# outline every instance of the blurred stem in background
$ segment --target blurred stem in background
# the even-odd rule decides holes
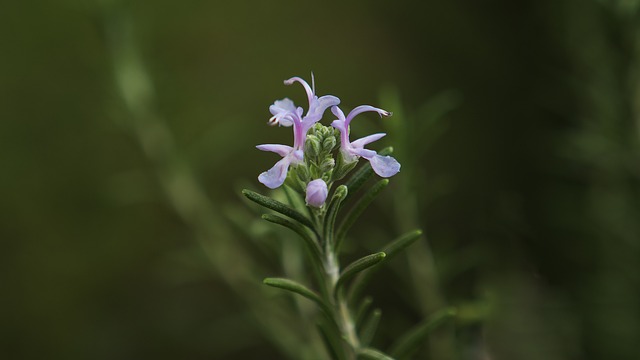
[[[417,187],[425,183],[416,171],[420,166],[421,155],[430,149],[434,142],[446,129],[446,124],[441,118],[460,104],[460,96],[455,92],[446,92],[426,103],[416,117],[406,116],[399,92],[391,87],[380,93],[383,107],[393,109],[395,121],[387,122],[390,135],[398,145],[397,150],[398,157],[404,160],[403,175],[398,178],[399,182],[394,190],[394,202],[396,218],[396,225],[401,233],[415,227],[425,227],[421,222]],[[407,256],[413,288],[416,293],[419,309],[423,317],[445,307],[447,303],[443,295],[438,272],[429,240],[428,229],[425,241],[418,242],[411,251],[407,252]],[[449,324],[429,335],[429,349],[432,359],[453,359],[455,346],[453,324]]]
[[[220,277],[250,309],[263,329],[263,333],[284,353],[292,359],[316,359],[323,350],[314,332],[297,326],[293,314],[265,299],[265,294],[255,280],[255,274],[265,272],[256,270],[256,262],[248,257],[246,252],[235,239],[223,216],[199,184],[190,166],[181,158],[172,138],[171,133],[155,110],[152,81],[145,69],[136,43],[132,19],[126,9],[114,6],[104,10],[104,21],[113,63],[114,76],[127,113],[125,123],[131,133],[138,141],[147,157],[156,169],[157,176],[164,190],[167,200],[182,220],[190,226],[198,243],[209,258],[213,274]]]

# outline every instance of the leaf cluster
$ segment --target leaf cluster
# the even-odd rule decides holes
[[[377,270],[421,237],[422,231],[414,230],[399,237],[375,253],[361,257],[340,270],[339,257],[341,246],[349,229],[389,183],[387,179],[379,180],[369,187],[364,187],[374,173],[370,165],[366,163],[353,173],[351,177],[335,189],[325,209],[319,214],[312,211],[305,214],[295,209],[291,197],[292,193],[287,191],[291,204],[289,205],[246,189],[241,192],[250,200],[272,211],[262,216],[265,220],[287,228],[297,234],[308,253],[311,267],[318,280],[318,292],[289,278],[265,278],[264,284],[297,294],[316,303],[321,311],[318,323],[318,329],[332,358],[340,360],[357,358],[368,359],[403,359],[413,353],[430,331],[455,314],[454,310],[448,308],[434,314],[398,339],[387,354],[370,346],[375,334],[382,315],[381,309],[369,309],[372,302],[369,297],[362,298],[366,285],[372,281]],[[347,201],[351,205],[341,216],[341,221],[337,224],[338,215]],[[391,153],[392,147],[381,150],[382,156]]]

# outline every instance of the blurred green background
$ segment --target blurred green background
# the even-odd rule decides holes
[[[355,134],[386,131],[390,135],[373,148],[393,145],[404,168],[354,230],[347,257],[361,255],[412,228],[424,228],[427,238],[387,268],[370,290],[384,317],[374,344],[384,349],[401,333],[444,304],[460,307],[460,318],[432,336],[415,358],[453,359],[639,359],[640,330],[640,70],[638,2],[630,0],[450,1],[234,1],[3,1],[0,12],[0,273],[0,356],[4,359],[315,359],[313,320],[304,320],[309,303],[296,302],[301,314],[293,310],[291,298],[262,287],[261,278],[305,271],[287,236],[260,222],[258,213],[238,196],[242,187],[268,192],[255,178],[275,162],[276,156],[255,150],[256,143],[290,143],[290,129],[266,127],[269,104],[286,96],[304,105],[303,90],[281,84],[285,78],[315,74],[318,93],[338,95],[347,110],[363,103],[383,107],[396,115],[383,122],[372,116],[354,121]]]

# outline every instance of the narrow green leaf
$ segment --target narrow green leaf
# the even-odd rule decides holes
[[[414,230],[399,237],[384,247],[381,251],[387,254],[383,262],[387,262],[398,254],[407,247],[419,239],[422,234],[422,230]],[[365,287],[370,281],[376,271],[372,268],[371,270],[361,273],[354,280],[349,290],[348,298],[354,300],[358,299]]]
[[[308,254],[311,259],[311,263],[314,275],[325,297],[330,295],[326,294],[325,278],[325,272],[322,258],[323,258],[321,250],[317,241],[312,238],[307,230],[297,222],[291,221],[277,214],[263,214],[262,218],[268,221],[288,228],[300,235],[305,245],[305,248]]]
[[[397,358],[403,358],[407,357],[416,350],[417,350],[429,333],[449,319],[455,316],[457,311],[454,307],[448,307],[438,311],[410,330],[404,335],[398,339],[392,347],[390,353]]]
[[[383,251],[389,256],[386,258],[386,262],[392,258],[407,247],[415,242],[422,234],[422,230],[417,229],[407,233],[401,236],[384,247],[382,251]]]
[[[360,305],[357,310],[355,316],[355,321],[356,327],[360,327],[363,322],[368,310],[371,305],[373,301],[371,297],[367,296],[369,297],[365,297],[361,302]]]
[[[364,184],[374,173],[370,163],[367,162],[357,169],[353,174],[344,184],[350,189],[352,194],[356,193]]]
[[[299,212],[292,208],[278,201],[266,196],[257,193],[250,190],[245,189],[241,191],[245,197],[261,205],[291,218],[297,221],[315,231],[314,225],[311,220]]]
[[[395,359],[391,357],[376,349],[370,348],[364,348],[358,350],[358,354],[359,358],[375,360],[393,360]]]
[[[263,281],[264,284],[270,286],[290,291],[296,293],[317,303],[322,309],[328,313],[330,313],[329,307],[325,303],[318,294],[304,286],[295,281],[289,279],[281,278],[265,278]]]
[[[340,185],[335,191],[330,202],[325,216],[324,227],[324,237],[325,241],[333,247],[334,231],[334,226],[338,211],[342,202],[346,197],[348,193],[348,188],[344,185]]]
[[[360,341],[362,345],[367,346],[371,343],[376,332],[381,318],[381,309],[375,309],[370,315],[360,330]]]
[[[381,262],[385,258],[386,254],[383,252],[377,252],[379,253],[372,254],[359,259],[355,261],[346,267],[341,274],[335,286],[334,294],[336,297],[342,285],[349,279],[358,273],[364,270]]]
[[[341,244],[345,237],[347,232],[359,217],[370,204],[389,183],[389,179],[382,179],[373,186],[361,197],[357,201],[345,216],[344,219],[338,228],[336,236],[336,251],[338,251]]]
[[[299,223],[291,221],[285,218],[275,214],[263,214],[262,217],[265,220],[288,228],[292,230],[299,235],[303,240],[306,246],[316,262],[321,263],[322,259],[321,251],[316,241],[314,241],[307,231]]]
[[[339,337],[340,330],[333,324],[327,320],[323,322],[318,322],[316,325],[319,332],[327,350],[332,359],[337,360],[346,360],[345,350],[343,344],[343,340]]]

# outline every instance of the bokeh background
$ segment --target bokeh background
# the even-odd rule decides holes
[[[267,127],[268,105],[286,96],[304,104],[302,89],[282,85],[283,78],[315,74],[318,93],[339,95],[346,109],[368,103],[395,112],[390,120],[364,116],[353,123],[355,134],[385,131],[390,135],[375,146],[393,145],[404,168],[352,233],[346,258],[362,255],[409,229],[423,228],[426,235],[407,255],[392,262],[369,289],[384,317],[373,344],[385,350],[398,335],[444,305],[459,307],[459,317],[432,334],[414,358],[451,359],[640,359],[640,181],[639,4],[636,0],[436,1],[115,1],[33,1],[3,1],[0,17],[0,358],[18,359],[321,359],[309,304],[261,286],[262,277],[304,273],[304,264],[288,235],[260,222],[259,212],[238,195],[243,187],[267,193],[255,177],[278,159],[255,149],[256,143],[289,143],[290,129]]]

